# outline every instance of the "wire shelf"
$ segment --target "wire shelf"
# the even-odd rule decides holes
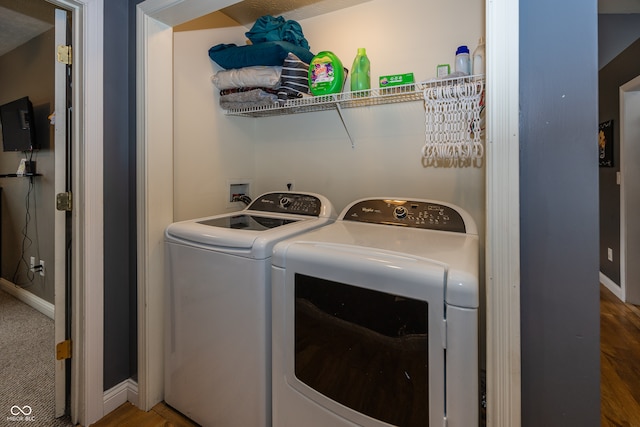
[[[288,100],[284,105],[276,104],[268,106],[240,109],[226,110],[226,115],[231,116],[254,117],[264,117],[295,114],[318,111],[363,107],[424,100],[424,89],[432,87],[446,86],[463,82],[472,82],[484,80],[484,76],[476,75],[421,82],[384,88],[380,88],[351,92],[344,92],[335,94],[300,98]]]

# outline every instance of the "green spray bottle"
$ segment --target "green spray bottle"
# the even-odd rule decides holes
[[[350,87],[351,91],[367,90],[371,88],[370,77],[370,62],[366,54],[366,48],[358,48],[357,55],[354,60],[351,72],[351,80]]]

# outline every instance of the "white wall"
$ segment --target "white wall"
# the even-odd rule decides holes
[[[217,30],[203,30],[188,32],[176,32],[174,43],[174,183],[174,220],[179,220],[210,215],[228,210],[228,180],[243,179],[255,180],[254,122],[250,119],[239,121],[229,120],[218,106],[218,94],[210,80],[211,76],[220,69],[208,56],[208,48],[219,43],[244,44],[246,28],[237,27]],[[236,210],[244,205],[238,203],[230,209]]]
[[[361,197],[376,195],[433,198],[455,203],[467,209],[476,220],[480,229],[484,230],[484,168],[424,168],[421,163],[420,150],[424,142],[424,109],[420,102],[345,110],[345,118],[355,142],[353,149],[336,111],[331,111],[256,119],[224,116],[218,105],[218,95],[209,78],[219,67],[207,57],[208,47],[220,43],[244,44],[246,27],[231,28],[175,33],[175,216],[176,220],[229,211],[226,199],[228,179],[252,178],[252,197],[266,191],[284,189],[287,182],[295,180],[295,189],[321,193],[329,197],[339,211],[349,202]],[[299,21],[313,52],[332,50],[349,69],[358,47],[366,47],[372,66],[372,86],[376,87],[379,75],[412,72],[419,81],[434,77],[437,64],[453,63],[456,46],[466,43],[473,51],[480,35],[484,34],[484,2],[457,0],[444,2],[417,0],[407,0],[394,7],[389,1],[373,0],[366,3],[321,16]]]

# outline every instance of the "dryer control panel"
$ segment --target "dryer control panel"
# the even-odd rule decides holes
[[[285,193],[268,193],[261,196],[252,202],[246,209],[249,210],[278,213],[283,213],[314,216],[319,216],[321,211],[322,203],[319,198],[309,194],[293,193],[287,192]]]
[[[369,199],[360,201],[352,205],[344,215],[343,220],[401,226],[416,228],[466,233],[465,223],[461,215],[452,207],[435,202],[403,200],[379,199]]]

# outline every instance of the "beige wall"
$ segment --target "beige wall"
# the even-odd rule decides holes
[[[244,44],[246,27],[179,32],[175,33],[175,219],[180,220],[232,210],[226,201],[228,181],[243,178],[252,180],[252,197],[266,191],[284,189],[287,182],[295,180],[295,189],[325,194],[339,210],[356,198],[377,195],[431,198],[455,203],[467,209],[476,220],[480,229],[484,230],[484,168],[424,168],[421,163],[420,150],[424,142],[424,110],[420,102],[345,110],[345,119],[355,142],[353,149],[336,111],[331,111],[257,119],[225,116],[219,107],[217,91],[208,79],[219,67],[207,57],[207,48],[219,43]],[[332,50],[349,69],[358,47],[366,47],[372,66],[372,84],[376,87],[379,75],[412,72],[419,81],[434,77],[437,64],[453,62],[457,45],[466,44],[473,50],[480,35],[484,34],[484,3],[459,0],[444,2],[412,0],[403,2],[402,7],[394,8],[386,1],[374,0],[358,6],[300,21],[312,51]]]
[[[251,180],[255,182],[255,159],[254,122],[250,120],[242,121],[229,120],[217,104],[218,100],[210,80],[211,76],[219,69],[208,57],[208,49],[219,41],[242,44],[245,28],[238,27],[218,30],[204,30],[176,33],[174,48],[175,55],[174,66],[174,180],[175,184],[174,203],[174,219],[178,220],[219,213],[229,208],[227,200],[228,190],[227,181],[236,179]],[[238,209],[242,204],[237,204],[229,209]]]
[[[32,179],[34,184],[30,199],[29,208],[30,221],[25,246],[29,246],[24,255],[27,264],[31,256],[44,260],[47,268],[45,278],[35,274],[32,281],[28,280],[26,273],[28,269],[21,263],[17,282],[31,292],[49,302],[53,303],[54,289],[54,251],[53,218],[55,210],[54,181],[53,131],[47,118],[54,108],[54,30],[52,29],[0,57],[0,105],[28,95],[33,104],[36,123],[36,136],[42,148],[32,156],[37,163],[37,172],[44,176]],[[26,212],[26,197],[29,190],[29,178],[0,178],[0,185],[3,189],[2,196],[2,277],[11,281],[20,259]],[[0,174],[15,173],[24,154],[20,153],[0,151]]]

